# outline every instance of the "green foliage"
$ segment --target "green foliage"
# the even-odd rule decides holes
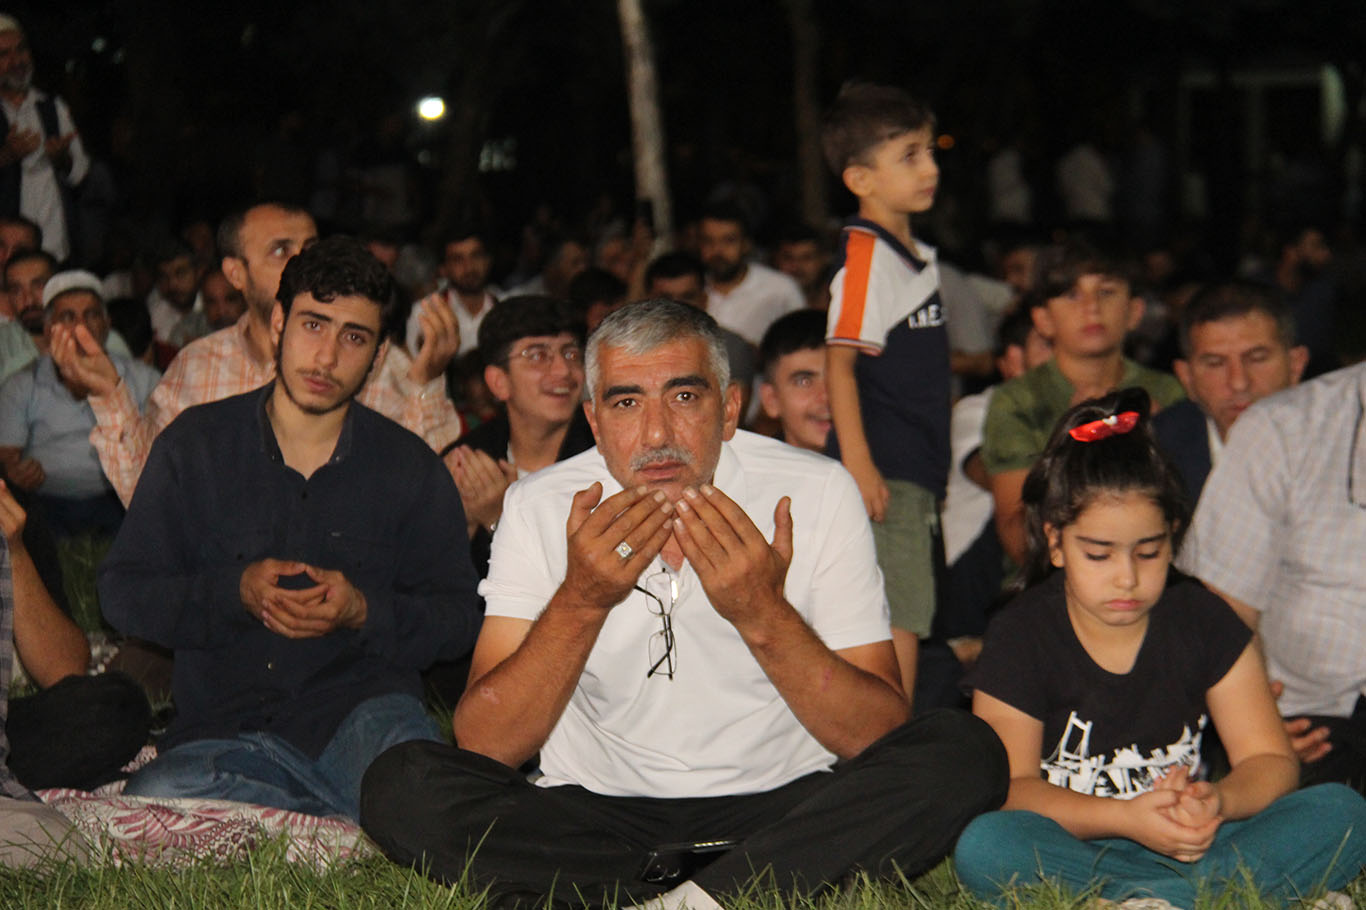
[[[70,606],[72,618],[83,631],[88,632],[107,630],[99,606],[96,588],[96,569],[112,545],[112,537],[84,535],[60,540],[58,544],[58,556],[62,571],[64,588]]]
[[[68,863],[39,870],[0,870],[0,905],[7,910],[126,910],[212,910],[236,908],[259,910],[388,910],[429,907],[438,910],[487,910],[485,898],[462,887],[444,887],[377,857],[325,871],[286,861],[284,841],[273,841],[257,848],[246,862],[220,865],[207,862],[177,871],[140,865],[77,867]],[[987,906],[961,890],[947,861],[912,882],[874,883],[862,878],[833,893],[812,900],[793,900],[771,890],[757,890],[730,901],[731,910],[987,910]],[[1056,887],[1036,886],[1011,892],[1006,903],[1007,910],[1092,910],[1098,905],[1091,894],[1074,895]],[[1245,884],[1235,884],[1222,893],[1205,895],[1192,910],[1272,910],[1278,905],[1263,898]],[[1366,899],[1366,877],[1359,877],[1347,891],[1360,907]]]

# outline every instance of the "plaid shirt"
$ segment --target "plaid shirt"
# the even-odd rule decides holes
[[[184,409],[250,391],[274,379],[275,361],[258,362],[252,355],[246,333],[250,313],[231,326],[191,343],[177,355],[152,393],[141,415],[125,383],[120,382],[111,395],[89,397],[98,424],[89,435],[105,473],[125,506],[130,504],[137,481],[157,435]],[[445,392],[443,376],[420,388],[406,376],[411,360],[403,350],[387,344],[379,355],[381,362],[357,397],[359,401],[421,436],[436,451],[440,451],[461,435],[461,422]]]
[[[1205,486],[1177,563],[1180,568],[1260,612],[1259,628],[1271,677],[1286,684],[1280,705],[1284,715],[1313,714],[1350,716],[1358,696],[1366,690],[1366,484],[1366,365],[1341,370],[1260,401],[1239,417]]]
[[[34,799],[33,795],[15,778],[6,765],[9,747],[5,731],[8,703],[8,687],[12,675],[14,662],[13,609],[13,590],[10,555],[7,541],[0,535],[0,796],[29,800]]]

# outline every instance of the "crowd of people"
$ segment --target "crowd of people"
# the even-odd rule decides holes
[[[1247,877],[1273,899],[1303,898],[1353,879],[1366,859],[1366,658],[1361,545],[1366,542],[1366,367],[1335,362],[1336,298],[1321,230],[1297,224],[1268,261],[1196,286],[1073,230],[1047,240],[1017,234],[996,245],[995,275],[954,266],[911,228],[939,191],[933,113],[898,89],[851,83],[826,113],[822,151],[858,206],[835,242],[808,226],[783,231],[765,257],[744,204],[716,199],[678,237],[654,238],[647,223],[589,238],[531,230],[540,268],[495,284],[491,237],[476,223],[443,231],[425,276],[393,237],[328,235],[295,203],[259,200],[148,252],[145,271],[96,274],[72,260],[68,197],[87,163],[64,104],[34,89],[20,24],[0,16],[0,102],[9,130],[0,166],[0,862],[88,857],[89,847],[33,790],[125,780],[127,795],[228,799],[357,821],[389,857],[441,880],[487,888],[496,902],[715,908],[759,881],[811,896],[860,871],[882,878],[919,874],[952,853],[962,883],[985,901],[1042,879],[1138,906],[1191,906],[1200,890]],[[113,540],[97,572],[100,610],[127,647],[152,656],[131,671],[86,675],[90,650],[64,599],[60,547],[84,535]],[[150,736],[146,692],[161,674],[175,705],[150,763],[122,771]],[[17,664],[40,691],[5,698]]]

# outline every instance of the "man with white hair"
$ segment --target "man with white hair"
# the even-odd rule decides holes
[[[56,533],[65,536],[90,531],[114,533],[124,512],[88,438],[97,421],[87,398],[90,388],[60,370],[49,352],[44,354],[0,384],[0,459],[13,483],[37,494]],[[55,326],[84,325],[102,346],[109,335],[109,322],[98,277],[86,271],[66,271],[52,276],[43,287],[43,330],[49,345]],[[156,370],[129,358],[111,352],[108,358],[140,408],[160,379]]]
[[[15,18],[0,13],[0,133],[5,137],[0,149],[0,214],[25,216],[41,227],[43,247],[60,262],[72,257],[71,241],[74,213],[73,189],[86,177],[90,164],[66,104],[60,99],[32,87],[33,62],[25,32]]]
[[[737,429],[741,396],[729,379],[724,341],[712,316],[676,300],[648,300],[608,315],[587,343],[585,411],[598,446],[519,481],[508,490],[485,583],[486,616],[473,656],[469,685],[454,714],[456,749],[435,742],[398,746],[379,757],[366,773],[361,823],[388,855],[443,880],[488,887],[494,901],[594,905],[658,898],[661,907],[706,910],[768,875],[784,890],[808,897],[837,884],[856,866],[877,877],[914,876],[940,860],[970,817],[1002,801],[1008,783],[1004,752],[990,730],[962,711],[933,713],[909,722],[868,518],[853,480],[837,461]],[[516,769],[539,752],[540,778],[532,785]]]

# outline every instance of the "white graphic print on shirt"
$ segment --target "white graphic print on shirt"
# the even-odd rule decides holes
[[[1203,731],[1209,717],[1205,714],[1200,715],[1195,733],[1183,725],[1181,738],[1166,747],[1154,748],[1146,758],[1133,746],[1116,749],[1113,756],[1090,756],[1089,743],[1092,723],[1080,720],[1074,710],[1069,717],[1067,726],[1052,754],[1040,763],[1049,783],[1082,793],[1129,800],[1151,791],[1157,778],[1176,766],[1183,765],[1189,768],[1191,781],[1199,778],[1200,750]]]

